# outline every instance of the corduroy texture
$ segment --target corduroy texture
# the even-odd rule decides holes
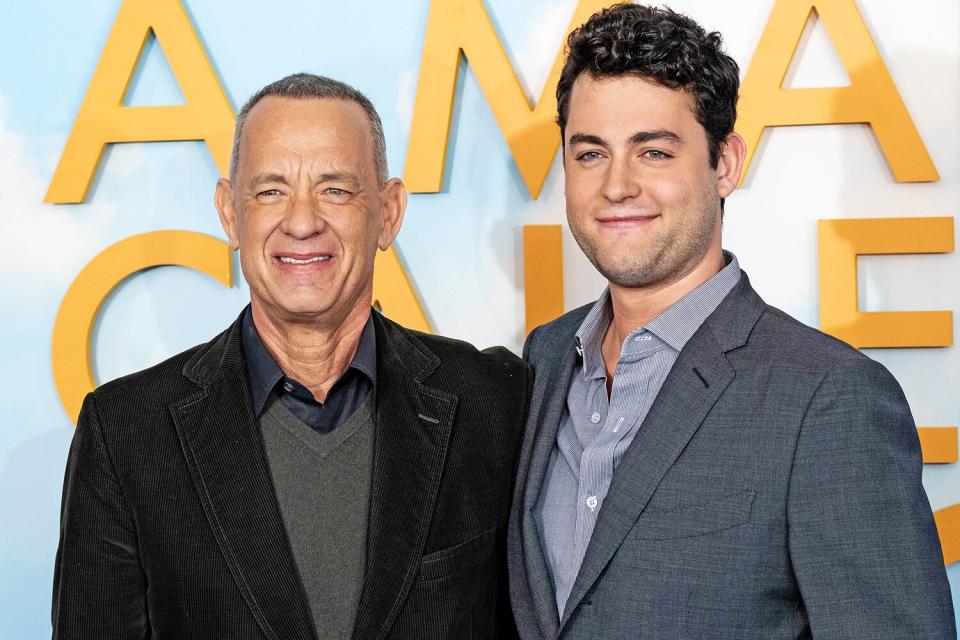
[[[590,308],[586,306],[532,332],[525,351],[536,372],[529,422],[522,447],[510,527],[511,596],[522,639],[658,639],[662,638],[752,640],[819,638],[956,639],[951,597],[932,515],[922,484],[918,436],[902,391],[886,369],[844,344],[795,321],[758,298],[745,275],[685,345],[614,475],[564,612],[559,617],[531,505],[536,503],[555,441],[574,364],[573,336]]]
[[[251,408],[238,321],[217,338],[147,370],[103,385],[85,399],[67,466],[53,596],[53,626],[55,638],[270,638],[274,640],[317,637],[288,543],[257,424]],[[353,637],[357,639],[499,638],[513,635],[506,590],[505,533],[516,452],[524,421],[529,385],[528,367],[503,348],[479,352],[466,343],[410,332],[375,313],[378,353],[375,451],[368,530],[367,568]]]

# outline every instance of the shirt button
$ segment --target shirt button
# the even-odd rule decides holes
[[[594,424],[600,423],[601,417],[600,413],[596,412],[594,412],[591,416],[591,422]]]
[[[593,510],[597,507],[598,502],[598,498],[595,496],[589,496],[585,502],[587,507]]]
[[[293,385],[288,382],[283,384],[284,389],[288,392],[292,392],[294,389]]]

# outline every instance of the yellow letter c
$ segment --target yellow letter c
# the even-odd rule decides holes
[[[232,265],[229,246],[221,240],[199,233],[187,231],[157,231],[131,236],[109,247],[95,257],[78,275],[63,298],[55,320],[52,342],[52,364],[55,383],[61,402],[72,421],[76,423],[85,395],[96,387],[90,351],[90,338],[102,303],[113,290],[129,276],[148,268],[173,265],[186,266],[211,276],[228,288],[232,286]]]

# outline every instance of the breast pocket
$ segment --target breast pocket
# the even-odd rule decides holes
[[[417,577],[389,636],[390,640],[475,640],[489,637],[494,628],[497,577],[494,559],[496,547],[496,528],[491,528],[464,541],[422,556]]]
[[[643,540],[671,540],[697,537],[717,533],[743,525],[751,521],[755,492],[751,490],[746,490],[713,500],[670,511],[646,511],[638,518],[633,534],[635,538]]]
[[[489,560],[493,552],[495,544],[496,528],[491,528],[471,538],[455,545],[433,552],[422,557],[418,578],[422,581],[436,579],[467,571]]]

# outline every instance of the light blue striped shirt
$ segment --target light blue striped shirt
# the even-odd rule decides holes
[[[604,291],[577,331],[575,347],[581,357],[570,382],[566,406],[537,506],[537,518],[554,587],[558,610],[561,616],[584,557],[599,512],[616,468],[637,432],[682,348],[740,279],[741,272],[735,255],[724,253],[729,262],[720,272],[672,305],[659,316],[630,333],[623,341],[609,398],[606,391],[606,370],[601,350],[602,341],[612,318],[608,289]]]

